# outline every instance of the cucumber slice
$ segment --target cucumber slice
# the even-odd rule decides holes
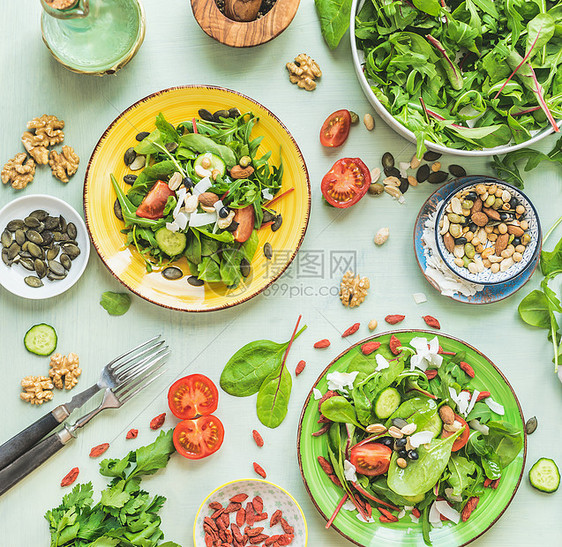
[[[547,493],[552,493],[556,491],[560,484],[560,472],[555,462],[551,459],[545,458],[541,458],[533,465],[529,472],[529,477],[531,485],[538,490]]]
[[[51,326],[43,323],[35,325],[28,330],[24,337],[24,344],[26,349],[31,353],[42,356],[47,356],[54,352],[56,348],[58,339],[55,329]]]
[[[391,416],[401,404],[401,397],[399,393],[395,388],[390,387],[383,390],[377,398],[374,407],[375,413],[379,419],[385,419]]]
[[[218,170],[221,177],[224,175],[226,169],[225,162],[218,156],[209,152],[201,154],[195,159],[194,164],[194,168],[199,165],[200,166],[211,171]],[[205,159],[207,159],[206,164],[210,161],[210,166],[204,167],[202,164]]]
[[[419,503],[425,499],[425,493],[421,494],[420,494],[413,496],[401,496],[404,498],[413,505],[415,505]]]
[[[155,232],[155,238],[160,249],[166,254],[171,257],[178,256],[185,250],[187,241],[186,234],[182,232],[173,232],[164,227]]]

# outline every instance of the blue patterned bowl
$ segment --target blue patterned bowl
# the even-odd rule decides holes
[[[467,177],[468,181],[455,188],[443,201],[436,217],[435,231],[438,251],[447,266],[457,275],[463,279],[473,283],[484,285],[492,285],[504,283],[517,277],[536,259],[541,247],[540,243],[542,235],[540,223],[537,211],[526,195],[513,186],[493,177]],[[495,184],[499,189],[506,190],[525,207],[525,218],[529,226],[527,232],[532,237],[531,241],[526,247],[521,261],[514,264],[505,271],[494,273],[489,269],[476,273],[470,272],[467,268],[458,266],[454,261],[456,256],[446,249],[443,238],[439,233],[441,222],[453,197],[464,191],[474,188],[479,184]],[[489,240],[486,246],[493,245]]]

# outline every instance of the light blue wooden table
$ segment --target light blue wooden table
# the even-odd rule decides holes
[[[406,313],[405,327],[423,327],[420,315],[431,314],[440,319],[443,330],[478,347],[504,371],[519,396],[526,417],[538,415],[540,427],[529,439],[528,464],[545,455],[562,463],[560,434],[561,384],[552,372],[551,349],[544,333],[524,326],[517,317],[517,306],[523,295],[539,284],[539,274],[518,294],[502,302],[482,307],[459,304],[437,294],[420,274],[412,250],[411,236],[418,209],[433,189],[427,183],[408,192],[403,206],[386,196],[366,199],[349,211],[336,211],[323,206],[319,189],[321,177],[339,156],[359,156],[374,168],[384,151],[392,151],[398,161],[408,161],[415,149],[376,117],[377,127],[372,133],[356,126],[342,150],[324,150],[317,141],[320,124],[331,111],[347,107],[362,115],[371,110],[355,78],[347,42],[331,53],[322,41],[312,0],[304,0],[290,28],[272,42],[258,48],[238,50],[225,47],[206,36],[195,23],[188,0],[145,0],[147,31],[145,43],[132,63],[115,76],[101,79],[73,74],[56,64],[40,40],[40,0],[4,1],[0,9],[1,116],[0,160],[2,164],[20,150],[19,139],[27,121],[43,113],[56,114],[66,121],[66,143],[72,145],[82,159],[79,171],[67,186],[53,179],[48,169],[40,169],[32,185],[21,193],[0,187],[0,206],[21,194],[48,193],[61,198],[82,211],[82,182],[88,158],[104,129],[123,109],[151,92],[175,85],[201,83],[226,86],[252,96],[278,115],[296,138],[306,158],[312,185],[312,217],[302,250],[325,252],[357,249],[357,270],[371,279],[370,295],[360,309],[344,309],[336,296],[319,296],[335,290],[340,280],[327,274],[321,279],[280,278],[276,294],[262,295],[239,307],[218,313],[190,315],[167,311],[135,297],[130,311],[123,317],[110,317],[98,304],[102,291],[122,289],[94,253],[81,281],[62,296],[43,302],[24,301],[0,289],[0,356],[3,389],[1,442],[67,398],[58,392],[53,402],[38,408],[29,406],[19,400],[19,381],[24,375],[46,373],[47,362],[26,352],[21,339],[30,325],[44,321],[57,327],[60,352],[78,352],[84,372],[77,389],[95,382],[103,364],[135,343],[161,332],[173,350],[165,376],[120,411],[108,411],[83,430],[78,439],[0,500],[0,545],[8,547],[48,545],[48,526],[42,515],[61,500],[60,480],[72,466],[80,466],[80,481],[92,481],[97,491],[105,486],[96,461],[87,458],[91,446],[110,441],[109,457],[122,457],[133,444],[124,439],[126,431],[135,426],[140,432],[134,447],[150,442],[155,436],[148,428],[149,419],[167,409],[166,392],[174,378],[200,371],[217,382],[225,362],[240,346],[256,338],[287,339],[300,312],[309,329],[294,345],[288,363],[292,369],[301,358],[309,363],[304,373],[295,380],[288,417],[277,430],[267,430],[257,421],[254,398],[237,399],[222,393],[218,414],[226,427],[226,441],[217,455],[195,463],[175,456],[165,471],[143,483],[148,490],[168,497],[162,515],[166,537],[191,547],[194,512],[208,492],[231,479],[254,476],[251,461],[258,461],[268,470],[268,478],[289,490],[303,507],[309,526],[309,545],[343,547],[350,544],[333,531],[324,530],[325,521],[317,514],[302,484],[296,457],[296,430],[303,401],[319,372],[349,344],[338,333],[358,320],[363,325],[352,341],[368,335],[367,321],[392,313]],[[525,477],[514,501],[499,522],[474,545],[559,545],[562,529],[560,492],[550,497],[532,490]],[[561,170],[555,166],[542,166],[527,177],[526,190],[537,207],[545,229],[561,214]],[[316,92],[308,93],[290,84],[284,64],[303,51],[316,58],[324,74]],[[462,161],[470,174],[492,173],[485,159]],[[382,226],[390,227],[390,239],[381,249],[373,245],[373,234]],[[254,426],[262,432],[266,445],[260,450],[250,440]],[[319,338],[332,338],[332,347],[320,353],[311,346]],[[424,291],[429,302],[416,306],[411,294]],[[543,148],[550,148],[555,140],[551,137]],[[562,235],[559,229],[548,248]]]

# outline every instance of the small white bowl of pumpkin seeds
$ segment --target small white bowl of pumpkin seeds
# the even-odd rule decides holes
[[[518,276],[536,259],[541,247],[541,230],[538,215],[530,200],[518,189],[498,179],[490,177],[470,177],[471,180],[455,188],[442,204],[436,218],[436,234],[438,251],[449,268],[462,279],[478,284],[489,285],[504,283]]]

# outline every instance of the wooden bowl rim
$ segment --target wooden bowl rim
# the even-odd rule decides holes
[[[190,0],[193,14],[197,22],[201,28],[207,35],[223,44],[233,47],[254,47],[266,43],[279,35],[287,28],[294,18],[298,10],[300,4],[300,0],[276,0],[275,4],[264,16],[259,19],[247,22],[241,22],[235,21],[227,17],[219,10],[215,0]],[[252,31],[262,27],[266,28],[261,37],[254,41],[243,39],[241,44],[233,43],[231,33],[226,37],[217,32],[214,26],[208,24],[208,16],[210,15],[223,21],[227,27],[234,29],[234,36],[239,37],[242,32],[253,36]],[[283,6],[287,6],[286,14],[273,29],[268,30],[267,27],[268,20]],[[211,13],[209,14],[205,11],[199,13],[196,8],[200,7],[203,8],[210,4]]]

